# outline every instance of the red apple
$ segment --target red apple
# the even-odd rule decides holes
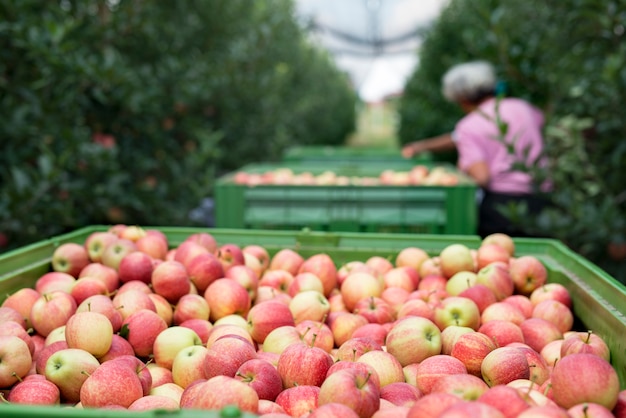
[[[508,347],[498,347],[486,355],[482,362],[481,367],[482,376],[486,383],[491,387],[502,384],[506,384],[517,379],[528,379],[530,375],[530,368],[525,353],[516,347],[506,346]]]
[[[419,273],[412,267],[403,266],[401,267],[395,267],[388,271],[382,276],[385,289],[386,288],[399,287],[404,289],[409,292],[416,290],[419,283]]]
[[[375,379],[372,379],[371,372],[356,368],[347,368],[335,372],[329,375],[323,382],[320,388],[319,398],[318,403],[320,406],[333,403],[339,403],[347,406],[354,411],[361,417],[370,417],[380,408],[380,389]]]
[[[42,294],[32,306],[30,316],[32,325],[36,332],[45,337],[53,330],[66,324],[67,320],[74,314],[77,308],[76,302],[70,294],[63,291],[57,290],[46,294]]]
[[[139,377],[135,369],[126,362],[111,360],[103,363],[98,367],[87,377],[82,386],[80,392],[80,402],[83,407],[88,408],[93,408],[104,407],[108,405],[119,405],[127,408],[135,401],[144,395],[144,390]]]
[[[177,248],[176,246],[175,252],[173,257],[173,261],[176,261],[182,264],[187,268],[192,259],[199,255],[208,253],[213,254],[213,252],[211,252],[205,247],[199,243],[192,240],[184,240]]]
[[[124,256],[121,260],[118,267],[118,274],[119,280],[123,283],[135,280],[150,284],[154,266],[154,259],[149,255],[140,251],[135,251]]]
[[[171,303],[176,304],[182,296],[189,293],[191,289],[191,281],[183,264],[175,261],[164,261],[155,267],[151,276],[151,283],[154,293],[161,295]]]
[[[352,338],[369,338],[373,340],[381,346],[385,344],[386,337],[390,328],[388,324],[368,323],[356,329],[352,334]]]
[[[304,343],[295,343],[289,345],[283,350],[278,359],[277,368],[283,382],[283,387],[288,388],[301,385],[309,385],[320,386],[326,377],[327,371],[333,363],[333,359],[331,355],[325,351],[317,347],[312,347]]]
[[[397,319],[401,319],[410,316],[418,316],[426,318],[430,320],[434,320],[434,311],[433,306],[421,299],[409,299],[400,306],[396,315]]]
[[[33,405],[54,406],[60,404],[60,390],[56,385],[41,375],[35,374],[26,377],[11,388],[6,399],[9,403],[14,404]]]
[[[477,331],[488,336],[493,342],[498,347],[509,345],[511,343],[524,343],[524,337],[520,327],[513,322],[504,320],[492,320],[482,324]]]
[[[419,271],[419,275],[423,278],[430,275],[443,276],[441,265],[441,261],[439,256],[432,256],[431,258],[424,260],[420,266]]]
[[[520,309],[513,304],[501,301],[492,304],[486,307],[481,314],[481,323],[486,323],[493,320],[504,320],[509,321],[517,325],[519,325],[527,319]]]
[[[338,312],[333,315],[329,315],[328,322],[334,337],[336,346],[339,346],[351,337],[357,328],[368,323],[368,321],[365,317],[358,314],[346,312]]]
[[[529,380],[534,383],[538,385],[542,385],[545,381],[549,379],[551,370],[550,367],[540,353],[534,350],[529,347],[521,346],[517,349],[522,351],[525,355],[530,368],[530,373]]]
[[[31,351],[27,343],[19,337],[14,335],[0,335],[0,387],[4,388],[8,388],[28,374],[32,366],[32,360]]]
[[[525,295],[529,295],[536,289],[542,286],[546,283],[548,274],[546,268],[543,264],[537,257],[530,255],[526,255],[517,258],[511,259],[509,270],[510,274],[515,286],[517,293]]]
[[[335,347],[334,344],[334,336],[331,329],[325,322],[309,320],[305,320],[295,325],[296,330],[300,333],[302,341],[311,346],[314,346],[322,349],[327,352],[331,353]]]
[[[62,291],[69,294],[76,283],[76,278],[68,273],[59,271],[53,271],[44,274],[38,278],[35,284],[35,290],[41,295],[46,293],[50,293],[54,291]]]
[[[402,381],[400,382],[394,382],[381,387],[380,392],[380,396],[381,400],[386,400],[397,406],[410,407],[422,396],[422,392],[414,386],[406,382]]]
[[[225,272],[232,266],[237,265],[245,265],[245,260],[242,249],[239,245],[232,243],[226,243],[219,246],[215,253],[216,256],[221,262]]]
[[[536,351],[541,352],[542,348],[549,342],[555,340],[562,339],[563,335],[557,327],[553,323],[541,318],[530,318],[523,321],[520,325],[524,338],[525,343]]]
[[[607,361],[610,361],[610,350],[604,339],[590,331],[586,332],[575,332],[567,337],[563,340],[560,349],[560,358],[573,353],[587,353],[594,354],[599,356]]]
[[[128,289],[130,290],[116,293],[112,300],[114,308],[121,314],[123,320],[133,313],[141,309],[148,309],[156,312],[156,307],[154,302],[148,294],[140,290],[134,289]]]
[[[511,256],[507,249],[495,243],[482,243],[477,250],[476,257],[477,264],[477,268],[480,269],[494,262],[502,262],[508,264]]]
[[[302,291],[309,290],[315,290],[323,294],[325,289],[321,280],[316,274],[309,272],[302,272],[304,273],[299,273],[295,276],[293,278],[287,289],[287,293],[292,297],[298,293]]]
[[[302,263],[304,262],[304,258],[299,254],[295,251],[289,248],[283,248],[276,253],[271,259],[269,265],[268,270],[284,270],[288,272],[294,277],[298,272]]]
[[[76,243],[68,242],[59,245],[53,252],[51,261],[52,269],[57,272],[64,272],[76,278],[82,269],[91,262],[88,251],[83,245]]]
[[[394,265],[390,259],[380,256],[374,255],[365,260],[365,264],[373,270],[376,276],[382,277],[387,272],[394,268]]]
[[[238,369],[244,362],[257,357],[255,345],[244,337],[237,335],[224,335],[213,342],[208,349],[206,353],[206,358],[204,362],[204,375],[209,379],[218,375],[222,375],[234,377]]]
[[[426,358],[441,353],[441,331],[434,322],[426,318],[410,316],[396,321],[389,331],[386,340],[386,347],[388,352],[395,356],[403,367],[412,363],[418,363],[422,361]]]
[[[328,254],[324,253],[318,253],[306,258],[301,264],[297,272],[298,273],[302,273],[307,272],[312,273],[319,277],[323,285],[323,292],[324,296],[329,296],[332,290],[337,287],[337,269],[334,262]]]
[[[460,336],[466,333],[472,333],[476,331],[471,328],[452,325],[447,327],[441,331],[441,344],[442,342],[441,354],[445,354],[450,355],[453,348]]]
[[[135,241],[138,250],[148,255],[153,259],[158,260],[165,260],[167,254],[169,250],[169,246],[167,237],[159,231],[155,230],[146,230],[146,234]]]
[[[468,373],[482,378],[481,366],[486,356],[497,348],[491,338],[486,335],[479,332],[471,332],[460,335],[452,348],[450,355],[463,363]]]
[[[535,305],[532,313],[532,317],[542,318],[554,324],[562,334],[571,330],[574,323],[574,317],[572,311],[564,304],[555,300],[544,300]]]
[[[348,406],[340,403],[334,402],[335,403],[330,403],[319,406],[306,416],[308,418],[359,418],[359,415]],[[288,414],[285,418],[290,417]]]
[[[498,301],[501,301],[514,294],[515,286],[510,274],[508,265],[501,262],[495,262],[484,266],[477,271],[476,278],[476,283],[484,285],[492,290]]]
[[[177,325],[189,328],[193,330],[197,333],[201,340],[202,344],[206,344],[208,340],[209,334],[212,332],[213,324],[207,319],[190,318]]]
[[[95,295],[108,295],[108,290],[105,283],[100,279],[95,277],[91,277],[85,276],[77,279],[75,283],[70,292],[70,294],[75,300],[77,304],[79,304],[89,297]]]
[[[354,307],[353,312],[363,316],[371,323],[383,324],[393,322],[395,319],[395,313],[393,308],[391,305],[381,298],[372,296],[367,298],[362,299],[357,302]]]
[[[431,390],[431,395],[434,393],[446,393],[454,395],[458,397],[462,400],[475,400],[490,388],[484,380],[474,375],[465,373],[466,374],[456,374],[443,376],[434,383]]]
[[[572,308],[571,296],[568,289],[563,285],[559,283],[553,282],[551,283],[547,283],[539,287],[532,292],[529,297],[533,305],[536,305],[540,302],[547,299],[552,300],[556,300],[564,304],[570,309]]]
[[[458,359],[448,355],[439,354],[427,358],[418,364],[416,372],[416,378],[417,388],[424,394],[430,393],[435,382],[443,376],[455,374],[460,374],[467,373],[466,366]]]
[[[360,356],[367,352],[374,350],[382,351],[383,345],[371,338],[367,337],[352,337],[343,343],[337,350],[335,354],[335,358],[340,361],[357,361]]]
[[[242,250],[244,254],[247,253],[255,257],[260,263],[261,267],[261,271],[268,270],[271,257],[267,249],[260,245],[250,244],[243,247]]]
[[[125,356],[129,355],[131,356],[135,355],[134,349],[130,343],[124,338],[118,334],[113,334],[111,345],[109,351],[102,356],[97,359],[101,363],[108,361],[121,356]]]
[[[259,280],[259,287],[270,287],[275,289],[282,293],[288,294],[288,289],[292,284],[295,279],[295,276],[286,270],[277,269],[275,270],[267,270]]]
[[[371,274],[363,272],[355,272],[346,277],[341,286],[340,290],[345,305],[348,310],[352,312],[358,301],[365,298],[374,297],[380,297],[383,290],[383,286],[381,282],[378,278]]]
[[[185,265],[188,274],[191,281],[195,286],[198,292],[202,294],[211,283],[217,279],[225,277],[222,264],[213,253],[205,252],[201,252],[190,259]]]
[[[79,279],[83,277],[92,277],[97,278],[103,282],[109,294],[111,294],[118,288],[120,284],[118,272],[113,268],[105,265],[98,262],[93,262],[84,267],[79,274]]]
[[[180,297],[173,310],[173,319],[172,323],[175,325],[180,325],[184,322],[190,319],[195,319],[208,320],[210,315],[210,309],[207,301],[203,296],[196,294],[187,294]]]
[[[404,248],[396,255],[395,262],[396,267],[408,266],[413,268],[418,271],[423,261],[424,261],[430,257],[428,253],[422,248],[409,246]]]
[[[153,347],[158,335],[168,327],[165,321],[155,312],[148,309],[141,309],[132,313],[123,321],[122,330],[125,337],[132,347],[136,356],[144,358],[150,356],[153,352]]]
[[[201,245],[209,251],[209,252],[214,253],[218,249],[218,245],[217,240],[213,235],[207,232],[199,232],[189,235],[184,241],[191,241]]]
[[[496,303],[497,299],[494,293],[491,289],[484,285],[480,284],[474,284],[474,285],[464,290],[458,294],[458,296],[465,297],[474,301],[479,309],[479,313],[482,313],[490,304]]]
[[[255,272],[249,267],[245,265],[233,265],[226,271],[224,277],[232,279],[236,281],[242,285],[248,292],[251,300],[255,299],[258,286],[259,282],[259,279]]]
[[[514,256],[515,252],[515,245],[514,241],[510,235],[503,233],[493,233],[483,238],[481,245],[490,244],[496,244],[507,250],[510,257]]]
[[[276,403],[284,410],[286,415],[292,417],[299,417],[306,416],[310,411],[315,410],[318,406],[318,402],[320,391],[320,387],[313,385],[300,385],[293,387],[287,388],[280,392],[276,398]]]
[[[268,361],[263,359],[255,358],[247,361],[242,364],[235,373],[235,378],[247,384],[256,391],[260,399],[264,399],[274,401],[278,395],[283,389],[282,380],[275,366]]]
[[[502,300],[502,302],[508,303],[513,305],[518,308],[525,318],[530,318],[532,315],[532,311],[534,307],[533,303],[531,301],[528,296],[518,294],[514,294],[509,296]]]
[[[505,418],[504,414],[494,407],[485,403],[478,402],[462,401],[451,406],[440,415],[441,418],[472,418],[476,417],[491,418]]]
[[[108,317],[101,313],[88,311],[84,312],[77,312],[68,319],[65,328],[65,338],[69,348],[77,348],[85,350],[97,358],[101,357],[107,353],[111,347],[113,336],[113,327]]]
[[[523,399],[518,390],[505,385],[498,385],[490,388],[481,395],[476,401],[487,404],[497,409],[507,418],[515,418],[522,412],[530,407],[529,403]]]
[[[40,295],[36,290],[32,288],[24,287],[7,296],[6,297],[0,306],[5,307],[12,308],[18,312],[25,320],[27,328],[32,326],[30,318],[32,305],[39,299]]]
[[[462,402],[461,398],[452,394],[444,392],[440,392],[432,393],[432,392],[422,397],[415,402],[408,412],[407,418],[438,418],[443,412],[454,404]]]

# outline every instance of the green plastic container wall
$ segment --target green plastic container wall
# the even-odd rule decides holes
[[[477,226],[476,185],[467,179],[453,186],[435,185],[406,186],[402,185],[322,185],[260,184],[251,186],[235,182],[236,173],[231,173],[217,180],[215,188],[215,226],[221,228],[277,229],[296,230],[304,228],[320,231],[451,234],[475,234]],[[308,172],[317,175],[329,170],[338,175],[378,177],[384,170],[408,171],[415,165],[406,161],[398,164],[366,163],[331,163],[253,164],[242,167],[238,172],[258,174],[286,167],[296,174]],[[451,166],[441,166],[450,172],[459,173]]]
[[[288,148],[283,154],[283,162],[354,162],[358,163],[379,162],[389,163],[407,161],[401,154],[401,149],[397,147],[384,146],[376,147],[331,146],[298,146]],[[432,162],[432,155],[429,153],[422,153],[408,160],[414,163]]]

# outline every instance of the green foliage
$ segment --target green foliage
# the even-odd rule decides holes
[[[605,253],[608,243],[626,243],[626,193],[623,186],[626,182],[626,126],[623,122],[621,106],[626,96],[626,42],[625,38],[626,4],[625,0],[567,0],[556,2],[502,0],[452,0],[439,19],[425,34],[425,40],[419,54],[420,65],[410,79],[400,109],[400,142],[405,143],[451,130],[462,113],[452,105],[445,102],[440,92],[441,76],[451,65],[473,59],[486,59],[494,64],[501,79],[506,82],[509,94],[528,99],[543,109],[547,118],[546,135],[552,177],[557,187],[551,197],[555,207],[536,220],[525,220],[522,208],[508,208],[510,217],[531,224],[539,223],[540,230],[567,243],[575,250],[605,268],[624,282],[624,261],[610,260]]]
[[[0,233],[8,235],[11,248],[89,224],[121,222],[148,225],[191,225],[189,213],[204,197],[212,195],[214,180],[220,174],[250,162],[276,159],[286,146],[316,142],[339,143],[354,129],[354,95],[344,74],[340,73],[323,53],[308,44],[295,20],[292,0],[260,1],[236,0],[221,1],[183,0],[165,2],[85,0],[36,1],[24,0],[0,2],[0,184]]]

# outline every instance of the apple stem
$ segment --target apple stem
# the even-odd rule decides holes
[[[592,332],[592,330],[588,330],[587,332],[587,336],[585,342],[587,344],[589,343]]]
[[[548,383],[545,388],[543,394],[547,396],[549,390],[551,389],[552,385],[551,383]]]
[[[314,347],[316,339],[318,335],[317,333],[313,333],[313,336],[311,340],[311,347]]]
[[[12,372],[12,376],[16,378],[18,382],[22,382],[23,380],[16,372]]]
[[[90,373],[86,371],[82,370],[80,373],[85,375],[89,377],[90,375]]]
[[[91,312],[91,302],[88,302],[87,304],[87,308],[88,312]]]
[[[355,348],[354,347],[352,351],[353,353],[353,362],[356,362],[357,358],[356,353],[357,355],[357,349]]]
[[[0,400],[1,402],[6,404],[10,404],[10,402],[5,398],[4,393],[0,392]]]
[[[50,301],[50,299],[49,294],[45,293],[42,295],[44,299],[46,302]]]
[[[310,325],[309,327],[307,327],[302,335],[302,338],[303,340],[311,329]]]

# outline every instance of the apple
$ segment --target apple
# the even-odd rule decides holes
[[[476,269],[475,263],[469,248],[463,244],[457,243],[446,246],[439,254],[441,271],[444,276],[448,278],[461,271],[467,271],[474,272]]]
[[[532,315],[532,311],[534,306],[529,297],[524,295],[516,294],[512,294],[514,295],[509,296],[502,300],[502,302],[511,304],[518,308],[522,313],[525,318],[530,318]]]
[[[512,343],[524,343],[524,337],[521,328],[513,322],[505,320],[492,320],[482,324],[477,331],[486,335],[492,340],[495,345],[499,347],[508,345]]]
[[[83,277],[79,277],[76,281],[70,292],[70,294],[75,300],[77,304],[81,303],[87,298],[94,295],[108,295],[109,293],[105,283],[100,278],[85,276]]]
[[[424,277],[432,275],[439,276],[443,276],[441,265],[441,261],[440,256],[432,256],[431,258],[424,260],[421,264],[419,269],[419,273],[420,277]],[[446,279],[448,278],[444,276]]]
[[[219,260],[214,254],[207,252],[202,252],[193,257],[185,263],[185,266],[191,281],[197,288],[198,292],[202,294],[211,283],[216,280],[224,277],[224,269],[221,262]]]
[[[484,357],[481,366],[481,370],[482,376],[486,383],[491,387],[502,384],[506,384],[517,379],[528,379],[530,375],[530,367],[526,356],[523,351],[515,347],[508,346],[506,347],[499,347],[493,350]]]
[[[143,392],[143,396],[147,396],[150,392],[152,385],[152,376],[151,372],[147,368],[147,364],[137,357],[133,355],[122,355],[108,361],[108,363],[116,362],[127,366],[133,370],[136,374],[139,379]]]
[[[401,319],[410,316],[418,316],[426,318],[434,321],[434,311],[433,307],[425,301],[421,299],[409,299],[400,306],[396,315],[396,319]]]
[[[405,303],[409,298],[410,292],[402,288],[398,287],[386,287],[382,292],[380,298],[389,304],[393,309],[394,315],[396,315],[403,303]]]
[[[79,279],[83,277],[91,277],[100,279],[104,283],[107,290],[109,294],[113,293],[117,290],[120,285],[119,276],[118,272],[113,268],[105,265],[98,262],[92,262],[83,268],[79,274]]]
[[[291,300],[288,307],[296,324],[300,323],[305,320],[320,321],[324,320],[330,310],[330,305],[324,294],[316,290],[308,290],[297,293]]]
[[[519,325],[527,319],[523,312],[513,304],[502,301],[493,303],[485,308],[481,314],[481,323],[486,323],[493,320],[503,320],[511,322],[517,325]]]
[[[32,358],[31,351],[27,343],[22,339],[15,335],[0,335],[0,388],[8,388],[28,374],[31,369],[33,363]]]
[[[558,328],[561,333],[565,333],[571,330],[574,323],[574,317],[572,311],[564,304],[555,300],[545,300],[536,304],[532,312],[532,317],[542,318],[554,324]]]
[[[377,343],[382,346],[385,344],[386,337],[390,328],[390,324],[368,323],[356,329],[352,334],[352,338],[361,338],[365,337],[373,340]]]
[[[438,354],[425,359],[417,365],[416,374],[416,384],[418,389],[424,394],[430,393],[435,382],[443,376],[455,374],[460,374],[467,373],[466,366],[458,359],[449,355]]]
[[[372,296],[367,298],[362,299],[357,302],[354,307],[353,312],[363,316],[367,319],[369,323],[374,323],[383,324],[393,322],[395,319],[395,314],[394,309],[391,305],[381,298]]]
[[[298,272],[302,263],[304,262],[304,258],[294,250],[289,248],[283,248],[276,252],[270,261],[268,269],[269,271],[274,270],[284,270],[288,272],[294,277]]]
[[[104,295],[92,295],[85,299],[77,306],[76,313],[87,312],[96,312],[105,315],[109,320],[112,326],[114,332],[118,332],[122,324],[123,320],[120,310],[116,309],[111,298]]]
[[[622,389],[618,394],[618,400],[616,405],[613,410],[613,412],[616,418],[622,418],[626,417],[626,389]]]
[[[340,266],[337,271],[337,283],[339,288],[347,276],[352,273],[357,272],[365,272],[374,275],[376,274],[373,268],[367,265],[366,265],[364,261],[357,260],[353,260],[345,263]]]
[[[477,268],[480,269],[494,262],[502,262],[508,264],[510,260],[511,256],[508,250],[502,246],[495,243],[482,243],[477,250],[476,254]]]
[[[167,254],[169,249],[169,245],[167,237],[159,231],[155,230],[146,230],[146,234],[135,241],[136,246],[139,251],[148,255],[155,260],[165,260]]]
[[[69,348],[76,348],[84,350],[88,352],[97,358],[101,357],[107,353],[111,347],[113,336],[113,327],[108,317],[103,314],[96,312],[84,311],[86,312],[77,312],[68,319],[65,328],[65,339]]]
[[[403,368],[398,359],[388,352],[381,350],[370,350],[360,355],[356,361],[370,365],[376,372],[379,378],[379,386],[382,388],[389,384],[396,382],[404,382],[404,373]]]
[[[136,400],[128,406],[127,411],[176,411],[180,409],[179,403],[175,400],[168,396],[158,395],[146,395]]]
[[[80,402],[83,408],[101,408],[110,405],[118,405],[127,408],[138,399],[144,396],[144,388],[137,372],[136,368],[131,366],[129,362],[117,360],[112,360],[103,363],[89,374],[84,381],[80,390]]]
[[[280,392],[276,398],[275,402],[285,411],[285,415],[289,417],[304,417],[311,411],[315,410],[318,406],[318,402],[320,390],[319,386],[311,385],[302,385],[288,388],[287,388]]]
[[[32,305],[30,317],[32,325],[36,332],[45,337],[53,330],[61,326],[66,324],[67,320],[74,314],[77,308],[76,302],[70,294],[60,290],[56,290],[49,293],[42,294]]]
[[[336,361],[350,361],[354,362],[358,360],[360,356],[367,352],[375,350],[382,351],[383,349],[383,344],[367,336],[357,337],[353,336],[342,344],[338,348],[335,354]]]
[[[172,326],[159,333],[156,338],[153,345],[153,351],[154,361],[159,365],[166,368],[171,369],[174,358],[179,351],[183,348],[194,345],[202,345],[200,338],[196,332],[189,328],[178,326]]]
[[[295,325],[296,330],[300,333],[302,341],[311,346],[314,346],[322,349],[327,352],[332,353],[335,347],[334,342],[334,336],[331,329],[324,321],[305,320]]]
[[[267,270],[260,279],[257,290],[257,301],[262,295],[258,294],[265,288],[269,287],[277,291],[272,293],[272,298],[276,295],[284,294],[289,296],[288,291],[296,277],[286,270]]]
[[[476,284],[477,274],[472,271],[464,270],[455,273],[450,277],[448,278],[445,289],[449,296],[458,296],[462,292]]]
[[[333,315],[329,315],[327,321],[333,334],[336,346],[340,346],[347,340],[351,338],[356,329],[370,322],[364,317],[365,316],[349,312],[337,312]]]
[[[418,271],[423,261],[424,261],[430,257],[428,253],[424,249],[417,247],[410,246],[404,248],[400,250],[396,256],[395,261],[395,266],[398,267],[408,266],[413,268]]]
[[[152,354],[155,342],[159,334],[169,327],[160,315],[150,309],[141,309],[132,313],[123,321],[122,328],[122,333],[133,348],[135,355],[139,357],[147,357]]]
[[[497,298],[492,290],[486,286],[481,284],[474,284],[474,285],[464,290],[458,294],[458,296],[465,297],[474,301],[479,309],[479,313],[481,313],[490,305],[497,302]]]
[[[40,295],[35,289],[26,287],[18,290],[11,294],[6,296],[6,297],[0,306],[14,309],[24,318],[27,328],[32,326],[30,318],[32,305],[39,299]]]
[[[206,345],[210,333],[212,332],[213,324],[207,320],[192,318],[193,319],[188,319],[179,324],[180,326],[189,328],[195,331],[200,338],[203,345]]]
[[[66,273],[76,278],[82,269],[91,262],[88,251],[85,246],[77,243],[67,242],[59,245],[53,252],[51,262],[52,269],[57,272],[61,272]]]
[[[252,345],[256,345],[256,343],[251,336],[246,327],[236,324],[215,324],[211,330],[208,336],[206,344],[205,344],[207,348],[210,348],[215,341],[222,337],[235,335],[243,338],[249,341]]]
[[[118,275],[120,282],[124,283],[135,280],[147,283],[151,283],[151,279],[154,268],[154,259],[149,255],[140,251],[135,251],[124,256],[120,261],[118,268]]]
[[[537,257],[530,255],[525,255],[520,257],[511,259],[509,267],[509,272],[514,283],[516,292],[528,296],[536,289],[542,286],[546,283],[548,274],[546,268],[543,264]]]
[[[431,389],[430,396],[434,393],[446,393],[454,395],[465,401],[472,401],[477,399],[490,388],[484,380],[474,375],[466,373],[443,376],[434,383]]]
[[[308,418],[359,418],[359,415],[348,406],[340,403],[334,402],[335,403],[330,403],[319,406],[306,416]],[[282,418],[290,417],[290,415],[285,415],[287,416]]]
[[[27,376],[20,382],[14,385],[10,390],[6,399],[9,403],[14,404],[32,405],[55,406],[60,404],[60,390],[55,384],[48,380],[42,375],[37,374]]]
[[[109,267],[113,268],[117,271],[122,259],[128,254],[132,252],[138,251],[137,245],[132,241],[127,239],[119,238],[107,246],[104,250],[101,257],[100,262],[105,265]]]
[[[68,273],[59,271],[53,271],[44,274],[37,279],[35,283],[35,290],[41,295],[46,293],[50,293],[54,291],[62,291],[69,294],[76,282],[76,278]]]
[[[286,291],[292,297],[298,293],[302,291],[309,290],[315,290],[323,294],[325,289],[321,280],[316,274],[309,272],[302,272],[304,273],[299,273],[294,276]]]
[[[173,324],[178,325],[189,319],[197,319],[208,320],[210,315],[210,309],[207,301],[203,296],[195,294],[187,294],[180,297],[173,310]]]
[[[463,363],[468,373],[482,378],[481,366],[486,356],[498,347],[490,337],[479,332],[469,332],[459,336],[451,350],[450,355]]]
[[[419,399],[412,405],[407,414],[407,418],[437,418],[447,409],[454,404],[462,402],[461,398],[452,394],[443,392],[432,393],[427,394]]]
[[[372,372],[363,369],[353,368],[347,368],[335,372],[329,375],[323,382],[320,387],[318,402],[318,406],[334,403],[339,403],[347,406],[354,411],[361,417],[370,417],[380,408],[380,388],[377,381],[372,378]]]
[[[590,331],[586,332],[575,332],[564,338],[560,347],[560,356],[561,358],[567,355],[575,353],[587,353],[594,354],[599,356],[609,362],[611,354],[610,350],[606,342],[599,336]]]
[[[388,352],[395,356],[403,367],[412,363],[418,363],[431,356],[441,353],[441,331],[434,322],[426,318],[409,316],[395,322],[387,334],[386,343],[386,348]]]
[[[117,234],[120,238],[127,239],[131,241],[135,242],[142,237],[146,235],[145,229],[137,225],[126,225],[126,228],[120,228]]]
[[[381,277],[387,272],[394,268],[394,265],[390,259],[382,256],[375,255],[371,256],[365,260],[365,264],[373,270],[375,275]]]
[[[443,299],[439,304],[434,307],[434,322],[441,330],[450,325],[465,326],[477,330],[481,322],[481,314],[477,305],[473,300],[465,297],[457,296],[450,296]]]
[[[214,253],[218,249],[218,245],[217,240],[213,235],[208,232],[197,232],[189,235],[184,241],[191,241],[197,243],[206,248],[209,252]]]
[[[250,244],[243,247],[242,250],[244,253],[244,255],[247,254],[254,256],[260,263],[262,272],[268,269],[269,267],[271,257],[267,249],[260,245],[254,244]]]
[[[439,416],[442,418],[472,418],[476,417],[491,418],[503,418],[506,416],[496,408],[485,403],[468,401],[463,401],[450,406]]]
[[[497,409],[507,418],[515,418],[522,412],[531,407],[527,400],[526,402],[517,389],[504,385],[498,385],[490,388],[481,395],[477,400],[477,401],[491,406]]]
[[[273,364],[266,360],[258,358],[254,358],[242,363],[235,373],[235,378],[247,384],[255,390],[260,399],[262,399],[274,401],[278,395],[283,389],[282,379],[276,368]]]
[[[172,304],[164,297],[158,294],[154,293],[149,293],[148,297],[154,305],[154,309],[157,314],[163,319],[168,326],[172,325],[174,321],[174,309]]]
[[[380,297],[383,290],[383,286],[380,280],[375,276],[371,274],[363,272],[355,272],[346,277],[341,286],[340,291],[346,308],[351,312],[353,311],[356,304],[362,299],[370,297]]]
[[[524,336],[524,342],[536,351],[540,352],[545,345],[551,341],[562,339],[563,335],[556,325],[542,318],[530,318],[523,321],[520,325],[520,327]]]
[[[584,402],[577,405],[573,406],[567,410],[567,412],[571,418],[611,418],[615,417],[611,410],[607,409],[606,407],[595,403]]]
[[[550,404],[548,405],[533,406],[521,412],[518,416],[518,418],[571,418],[571,417],[566,410],[555,405]]]
[[[176,355],[172,363],[171,374],[173,382],[184,389],[189,386],[192,382],[201,379],[206,379],[207,377],[205,373],[205,363],[207,359],[207,355],[208,349],[201,345],[192,345],[181,349]]]
[[[182,264],[186,267],[189,266],[192,259],[199,255],[206,254],[208,253],[214,255],[214,253],[210,251],[205,247],[199,243],[192,240],[185,240],[179,245],[175,249],[174,257],[172,261],[176,261]]]
[[[381,387],[380,394],[381,401],[386,400],[397,406],[410,407],[422,396],[422,392],[414,386],[404,381],[394,382]]]
[[[90,260],[97,263],[101,261],[102,254],[107,246],[118,239],[118,237],[115,233],[108,231],[94,231],[88,235],[88,236],[85,240],[84,245],[88,253]]]
[[[476,274],[476,284],[481,284],[486,286],[492,290],[498,301],[501,301],[514,294],[515,286],[510,274],[508,265],[500,262],[494,262],[480,268]]]
[[[563,284],[552,282],[543,285],[534,290],[530,295],[529,298],[533,305],[536,305],[540,302],[547,299],[552,300],[556,300],[564,304],[570,309],[572,308],[572,302],[570,292]]]
[[[584,402],[597,403],[611,410],[616,406],[620,389],[620,385],[617,373],[608,361],[594,354],[582,353],[574,353],[561,358],[554,367],[551,375],[552,395],[555,402],[563,408],[567,409]]]
[[[530,348],[530,347],[521,346],[517,349],[522,351],[525,355],[530,368],[530,373],[529,380],[537,385],[541,385],[549,379],[551,371],[550,366],[542,356],[540,353]]]
[[[297,343],[302,342],[302,335],[294,325],[284,325],[273,329],[268,333],[262,344],[262,352],[269,353],[279,354],[283,352],[285,348],[293,343]]]
[[[74,403],[79,402],[81,388],[85,381],[96,369],[100,367],[100,362],[90,353],[84,350],[75,348],[68,348],[58,350],[51,354],[47,359],[44,371],[46,379],[52,382],[59,388],[63,402]]]
[[[251,300],[248,291],[239,283],[234,280],[227,278],[221,278],[214,281],[208,286],[203,295],[209,304],[210,314],[210,320],[213,322],[226,315],[235,314],[246,316],[251,307]]]
[[[196,394],[191,396],[187,402],[184,401],[185,395],[185,391],[181,398],[181,407],[193,409],[210,410],[220,410],[227,406],[233,405],[239,408],[239,410],[251,413],[256,413],[258,409],[259,398],[254,389],[249,386],[245,383],[233,377],[225,376],[216,376],[209,379],[191,385],[185,389],[186,392],[192,390]]]
[[[213,342],[206,352],[203,371],[206,379],[219,375],[234,377],[238,368],[245,362],[249,360],[257,357],[257,351],[255,345],[244,337],[237,335],[224,335]]]
[[[129,355],[131,356],[135,355],[134,349],[130,343],[124,338],[118,334],[113,334],[110,349],[102,356],[98,358],[100,363],[111,360],[118,357],[123,356]]]
[[[191,281],[183,264],[176,261],[164,261],[157,265],[152,272],[150,281],[154,293],[162,295],[169,303],[176,304],[182,296],[189,293],[191,289]]]
[[[301,342],[288,345],[280,354],[277,364],[277,370],[281,377],[284,388],[288,388],[301,385],[309,385],[320,386],[326,377],[328,370],[333,363],[333,358],[329,353],[320,348],[308,345],[305,343]]]
[[[404,289],[409,292],[416,290],[419,282],[419,273],[414,268],[406,266],[401,267],[395,267],[388,271],[382,276],[384,288],[391,288],[398,287]]]
[[[291,418],[291,416],[287,414],[282,406],[278,405],[275,401],[271,401],[266,399],[259,399],[257,415],[261,416],[265,415],[269,418]]]
[[[441,331],[441,354],[445,354],[450,355],[453,348],[460,336],[466,333],[471,333],[476,332],[473,328],[451,325]]]
[[[300,273],[304,273],[306,272],[315,274],[321,281],[323,285],[323,293],[326,298],[333,289],[337,287],[337,269],[334,262],[328,254],[324,253],[318,253],[306,258],[301,264],[295,276]]]
[[[0,325],[5,322],[14,322],[18,324],[23,328],[26,329],[26,321],[25,317],[21,315],[19,311],[11,307],[5,306],[0,306]]]
[[[7,321],[0,324],[0,335],[13,335],[18,337],[26,343],[29,348],[30,353],[32,358],[35,354],[35,342],[32,337],[29,333],[23,326],[16,322],[12,321]]]
[[[226,243],[219,246],[215,253],[216,256],[221,262],[225,272],[226,273],[229,268],[235,265],[245,265],[245,260],[242,249],[239,245],[232,243]]]
[[[112,300],[114,308],[118,310],[122,317],[123,321],[134,312],[144,309],[152,310],[156,312],[156,307],[154,302],[148,294],[140,290],[134,289],[129,289],[129,290],[118,292],[114,295]]]

